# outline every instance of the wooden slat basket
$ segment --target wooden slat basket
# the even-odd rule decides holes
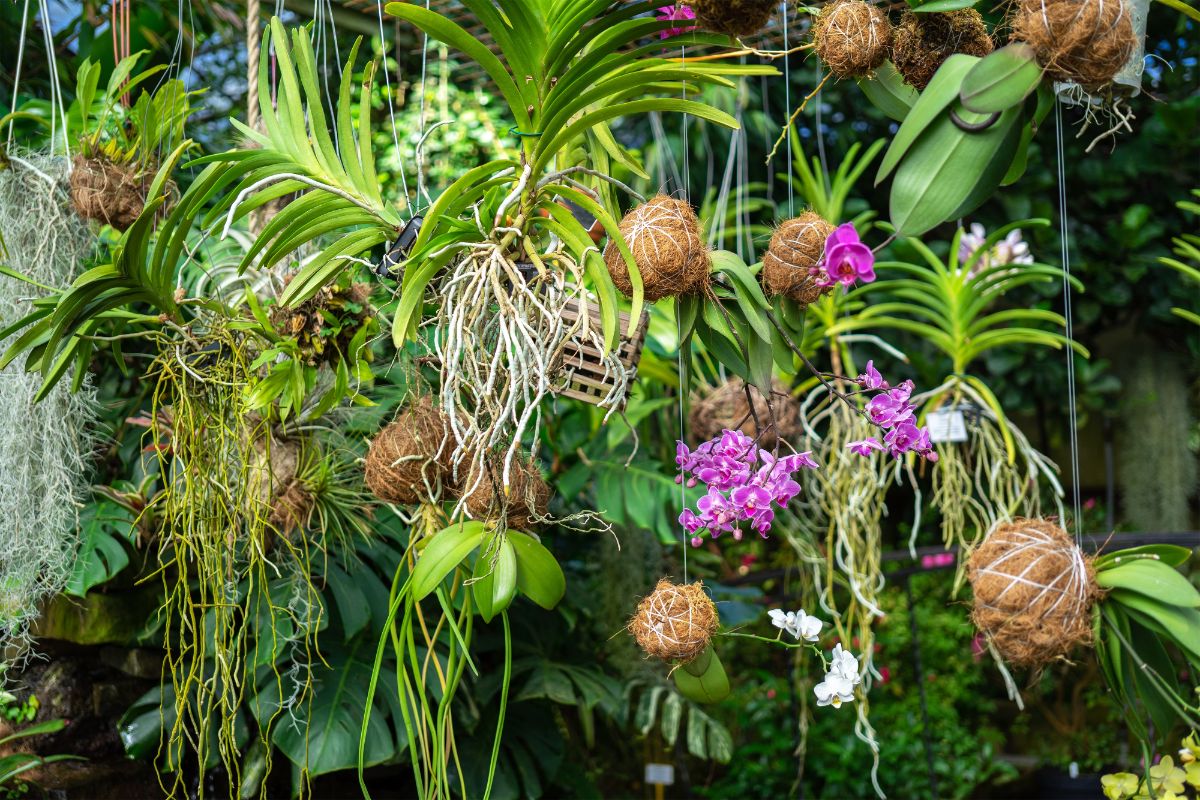
[[[577,338],[569,342],[564,351],[562,368],[570,373],[570,380],[557,394],[597,405],[601,403],[614,386],[613,376],[606,374],[600,351],[591,344]],[[632,338],[621,337],[617,352],[618,357],[627,370],[631,371],[630,384],[633,382],[644,344],[649,315],[644,310]],[[588,300],[585,305],[593,330],[601,330],[602,326],[600,306],[596,302]],[[579,319],[579,300],[566,305],[562,313],[565,320],[572,323]],[[623,332],[628,329],[629,313],[623,310],[619,315],[619,330]],[[623,407],[627,398],[620,399],[619,407]]]

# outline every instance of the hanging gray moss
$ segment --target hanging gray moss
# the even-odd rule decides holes
[[[90,436],[95,420],[94,393],[87,383],[74,395],[64,380],[40,404],[33,401],[43,377],[25,372],[22,358],[0,372],[0,659],[9,664],[20,662],[29,651],[29,626],[37,617],[41,604],[62,590],[71,574],[78,548],[78,511],[85,494],[93,444]],[[8,167],[0,171],[0,262],[45,285],[63,287],[71,282],[94,242],[85,223],[72,211],[68,191],[69,162],[65,158],[10,151]],[[29,312],[31,299],[41,291],[30,285],[0,275],[0,328]],[[0,342],[0,350],[7,347],[10,342]]]
[[[1117,466],[1124,520],[1142,531],[1191,531],[1189,501],[1197,491],[1197,457],[1188,447],[1188,437],[1194,421],[1189,406],[1189,390],[1184,369],[1169,356],[1155,355],[1153,346],[1137,349],[1137,356],[1123,359],[1124,402],[1117,438]]]

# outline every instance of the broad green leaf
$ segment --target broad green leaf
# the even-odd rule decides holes
[[[1192,552],[1189,548],[1177,545],[1167,544],[1151,544],[1115,551],[1098,556],[1094,562],[1094,568],[1098,571],[1106,570],[1133,560],[1149,558],[1158,560],[1171,567],[1177,567],[1187,562],[1191,556]]]
[[[979,0],[933,0],[930,2],[909,6],[914,13],[939,13],[971,8],[978,4]]]
[[[953,217],[958,210],[979,197],[994,191],[1007,170],[1008,163],[1002,163],[1004,150],[1011,146],[1008,155],[1010,161],[1016,142],[1009,139],[1021,110],[1014,108],[1006,111],[987,129],[980,131],[963,131],[946,113],[936,119],[906,153],[894,176],[890,197],[890,220],[899,234],[907,236],[919,235]],[[959,107],[956,112],[968,123],[978,123],[990,115],[975,115]]]
[[[890,60],[884,62],[870,77],[856,79],[857,83],[870,102],[887,116],[898,122],[903,122],[921,94],[915,88],[905,83]]]
[[[1120,588],[1139,593],[1162,603],[1193,608],[1200,606],[1200,594],[1190,582],[1172,567],[1156,559],[1133,559],[1097,572],[1096,581],[1099,586],[1106,589]]]
[[[415,600],[422,600],[434,591],[446,576],[450,574],[481,542],[485,534],[484,523],[477,521],[466,521],[460,524],[449,527],[435,534],[424,549],[412,572],[411,587],[412,595]]]
[[[1173,640],[1194,659],[1200,659],[1200,610],[1160,603],[1140,593],[1120,588],[1112,590],[1102,603],[1118,603],[1152,618],[1165,629]]]
[[[528,534],[510,530],[506,534],[515,554],[517,565],[516,583],[521,592],[538,605],[545,609],[550,610],[556,606],[565,592],[565,578],[561,568],[557,561],[547,548]]]
[[[1035,90],[1041,82],[1043,74],[1032,47],[1025,42],[1014,42],[991,53],[974,65],[963,79],[959,95],[960,103],[969,110],[981,113],[1000,112],[1019,104]]]
[[[904,119],[885,155],[875,180],[876,185],[880,184],[898,165],[915,142],[940,118],[944,117],[943,111],[957,98],[965,75],[979,61],[977,57],[957,53],[950,56],[939,68]]]
[[[710,644],[705,652],[694,661],[703,663],[703,669],[688,669],[694,664],[685,664],[672,672],[677,687],[682,694],[695,702],[706,703],[718,702],[728,696],[730,689],[728,678],[721,662]]]
[[[517,586],[517,561],[513,546],[507,537],[499,542],[494,556],[484,548],[480,548],[474,567],[472,589],[476,606],[485,622],[489,622],[498,614],[508,608],[515,594]]]

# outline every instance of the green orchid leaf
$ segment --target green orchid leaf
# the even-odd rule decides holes
[[[434,535],[424,549],[413,570],[411,581],[411,590],[413,598],[419,601],[431,594],[441,583],[481,542],[486,532],[484,524],[478,521],[467,521],[443,530]]]
[[[870,102],[887,116],[898,122],[903,122],[921,94],[916,89],[905,83],[890,60],[880,65],[871,76],[856,81]]]
[[[513,545],[506,537],[500,541],[493,557],[485,548],[481,548],[477,556],[473,576],[474,581],[471,586],[476,606],[485,622],[491,622],[495,616],[509,607],[516,592],[518,567]]]
[[[533,602],[545,609],[551,610],[558,604],[565,592],[565,578],[560,565],[547,548],[528,534],[510,530],[507,534],[508,540],[512,545],[517,564],[516,586]]]

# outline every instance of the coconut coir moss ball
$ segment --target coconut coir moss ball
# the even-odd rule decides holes
[[[107,224],[120,231],[126,231],[143,211],[148,190],[153,178],[151,172],[144,172],[131,165],[118,165],[104,158],[87,158],[77,154],[70,177],[70,197],[77,212],[83,218]]]
[[[372,441],[366,460],[365,481],[371,492],[385,502],[403,504],[437,501],[442,489],[453,489],[451,456],[453,449],[448,417],[426,395],[415,401],[390,424],[379,432]]]
[[[839,0],[822,8],[813,26],[813,39],[817,56],[838,78],[852,78],[868,75],[887,59],[891,36],[891,26],[884,12],[864,0]]]
[[[700,291],[708,282],[710,261],[695,212],[688,203],[660,194],[626,214],[619,226],[636,264],[643,282],[644,296],[648,301]],[[604,253],[605,261],[615,286],[627,296],[632,297],[633,289],[626,263],[615,243],[610,241]]]
[[[768,295],[786,295],[802,305],[808,305],[833,288],[819,286],[809,270],[819,264],[824,255],[825,242],[836,227],[814,212],[806,211],[798,217],[785,221],[775,230],[763,259],[762,281]]]
[[[919,90],[924,89],[942,63],[952,54],[961,53],[981,57],[991,52],[994,46],[980,13],[973,8],[941,13],[914,13],[906,11],[892,34],[892,60],[897,70],[907,83]]]
[[[478,474],[478,468],[474,468],[466,484],[470,492],[465,499],[466,508],[472,518],[494,522],[504,519],[507,529],[528,530],[546,517],[551,492],[536,463],[530,455],[515,458],[510,471],[508,492],[506,498],[503,482],[503,461],[499,456],[488,460],[482,478]]]
[[[1018,518],[1012,521],[998,524],[968,559],[968,572],[974,595],[972,619],[979,630],[986,635],[1006,661],[1021,667],[1040,667],[1068,653],[1077,645],[1089,643],[1092,633],[1090,607],[1098,592],[1091,557],[1085,556],[1072,539],[1062,528],[1048,521]]]
[[[750,403],[747,399],[746,383],[740,379],[728,381],[692,404],[689,418],[690,432],[697,443],[713,439],[725,430],[739,430],[757,441],[760,448],[772,450],[780,439],[791,440],[801,433],[799,402],[788,392],[782,381],[772,378],[770,403],[755,386],[750,385],[750,393],[753,398],[754,415],[750,414]]]
[[[661,578],[654,591],[641,600],[635,613],[626,626],[646,655],[668,661],[689,662],[702,653],[718,628],[719,621],[715,605],[703,590],[701,582],[677,585]]]
[[[1012,19],[1013,39],[1027,42],[1033,47],[1038,61],[1053,80],[1076,83],[1088,90],[1096,90],[1109,83],[1128,61],[1137,44],[1129,13],[1120,0],[1021,0]]]
[[[697,24],[703,29],[732,36],[748,36],[758,32],[765,27],[778,4],[777,0],[690,0],[689,5],[695,13]]]

